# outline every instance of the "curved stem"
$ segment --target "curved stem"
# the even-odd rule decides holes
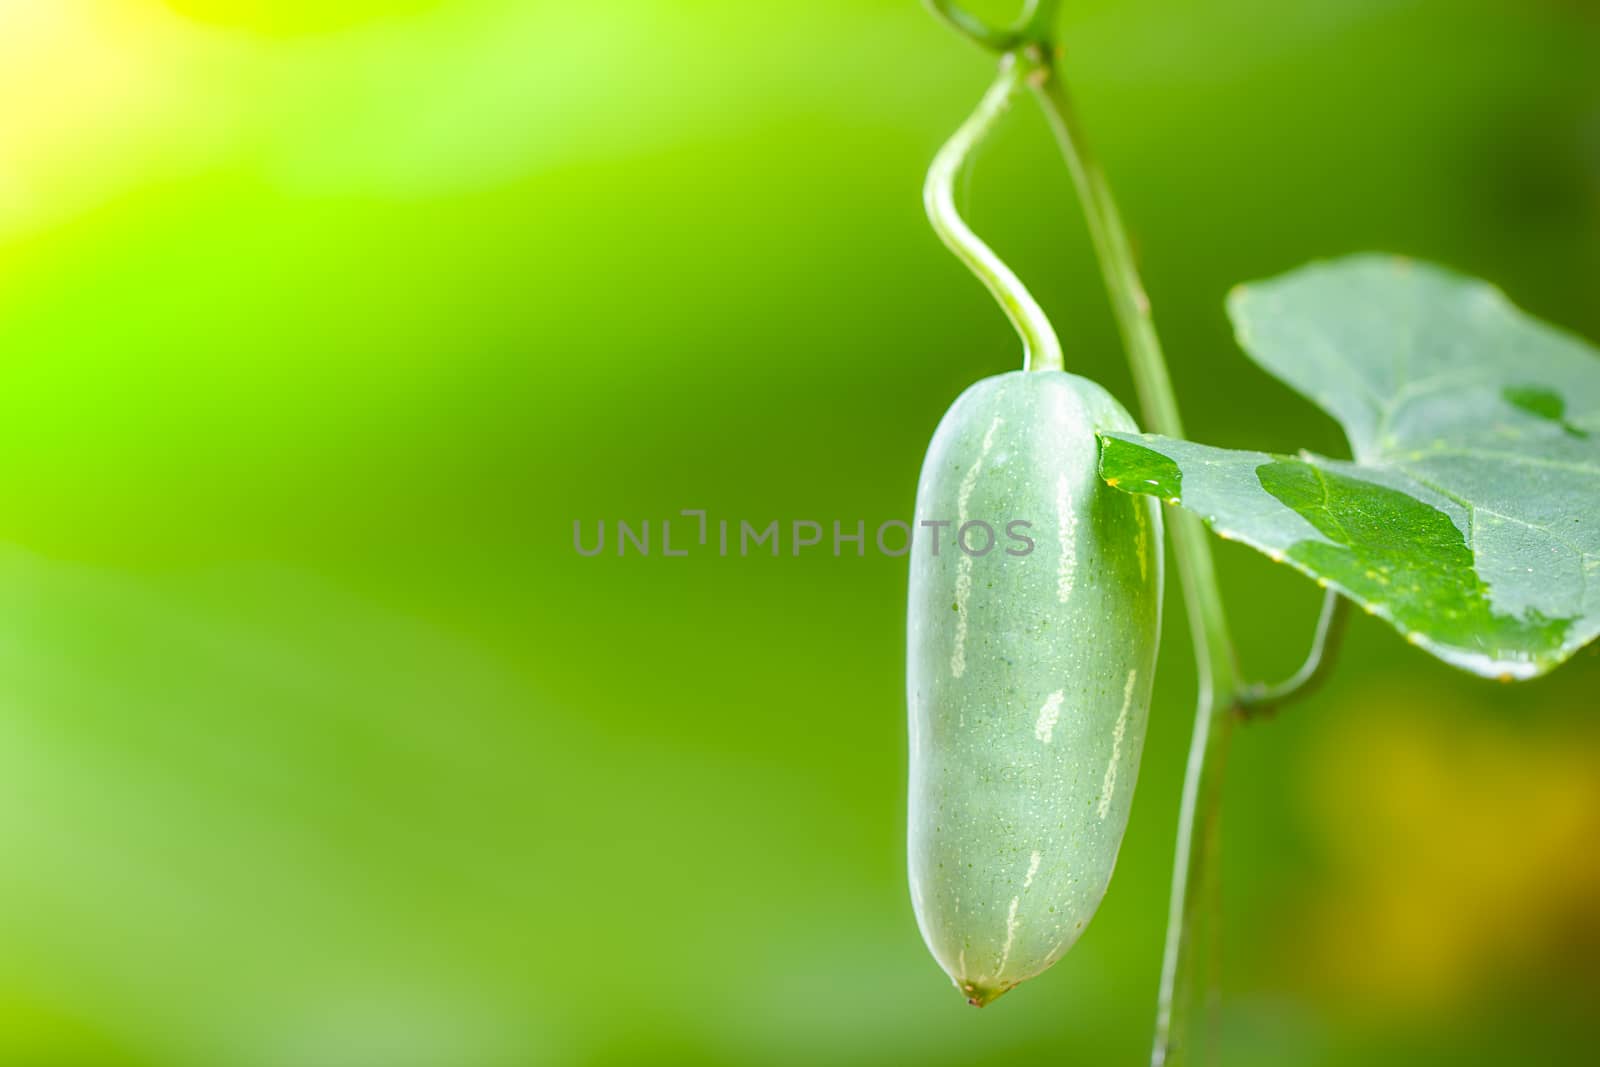
[[[1003,58],[999,75],[974,112],[941,149],[930,167],[924,189],[924,201],[927,214],[937,235],[988,288],[1015,327],[1024,345],[1024,368],[1030,370],[1061,370],[1063,365],[1061,345],[1044,312],[1014,272],[969,228],[956,207],[954,196],[955,180],[976,146],[990,132],[1028,76],[1030,65],[1012,56]]]
[[[983,47],[1001,53],[1010,51],[1021,43],[1021,36],[1016,29],[994,27],[966,10],[953,0],[925,0],[929,10],[961,34]]]
[[[1028,0],[1023,12],[1018,21],[1019,35],[1022,40],[1036,44],[1048,52],[1054,37],[1056,22],[1060,6],[1060,0]]]
[[[1022,12],[1010,27],[993,26],[965,9],[955,0],[925,0],[929,10],[959,33],[985,48],[998,53],[1009,53],[1027,44],[1046,44],[1052,37],[1061,0],[1026,0]]]
[[[1246,719],[1260,714],[1314,689],[1326,676],[1334,662],[1348,615],[1349,601],[1330,588],[1325,594],[1311,649],[1299,669],[1287,679],[1274,685],[1254,684],[1246,687],[1239,693],[1239,703]]]
[[[1224,613],[1209,540],[1197,515],[1173,508],[1168,524],[1191,627],[1200,685],[1181,804],[1152,1063],[1178,1062],[1190,1036],[1193,1004],[1209,985],[1203,972],[1202,926],[1215,927],[1216,906],[1214,865],[1224,759],[1239,687],[1232,642]],[[1082,127],[1051,58],[1043,49],[1030,49],[1042,75],[1031,80],[1077,187],[1139,395],[1147,429],[1180,438],[1184,433],[1171,381],[1128,238],[1105,177],[1089,151]]]

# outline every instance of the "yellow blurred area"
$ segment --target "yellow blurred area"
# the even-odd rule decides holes
[[[730,51],[721,65],[684,64],[672,48],[693,37],[693,25],[659,4],[584,6],[549,0],[363,0],[326,4],[300,0],[0,0],[0,241],[30,234],[180,182],[245,176],[282,197],[353,197],[380,203],[505,186],[556,167],[658,147],[695,128],[764,121],[774,102],[812,101],[819,73],[791,52]],[[865,10],[869,33],[838,39],[820,10],[788,30],[818,46],[832,41],[841,68],[864,80],[883,31],[873,10]],[[722,3],[731,36],[758,37],[769,17],[759,10]],[[590,57],[606,55],[605,76],[597,76]],[[742,83],[739,95],[727,93],[730,80]],[[0,247],[0,270],[12,258]],[[562,106],[576,95],[583,107]]]
[[[1462,1012],[1486,992],[1573,983],[1600,984],[1593,954],[1600,941],[1600,849],[1599,731],[1591,724],[1486,715],[1481,708],[1440,705],[1435,694],[1384,689],[1350,702],[1315,754],[1306,781],[1313,828],[1325,860],[1322,884],[1306,914],[1303,978],[1349,1000],[1352,1007],[1385,1014]]]
[[[186,94],[191,47],[184,37],[185,22],[154,0],[56,0],[50,3],[9,0],[0,3],[0,196],[0,237],[49,223],[95,205],[140,178],[183,173],[197,156],[220,139],[226,122],[213,104]]]
[[[412,14],[440,6],[441,0],[345,0],[339,3],[330,3],[325,0],[166,0],[166,6],[186,17],[201,22],[276,34],[315,32],[338,28],[385,16]]]

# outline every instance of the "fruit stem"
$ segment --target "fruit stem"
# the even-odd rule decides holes
[[[955,180],[977,147],[991,131],[1036,66],[1013,54],[1002,57],[999,74],[974,111],[937,154],[929,170],[924,188],[924,206],[934,230],[945,244],[990,291],[1016,329],[1024,345],[1024,368],[1028,370],[1063,370],[1061,345],[1046,315],[1018,277],[966,223],[954,203]]]
[[[1167,514],[1169,530],[1190,623],[1199,680],[1199,693],[1181,800],[1152,1064],[1179,1064],[1192,1041],[1195,1000],[1209,1000],[1213,983],[1208,962],[1217,956],[1210,943],[1217,926],[1218,899],[1215,872],[1225,756],[1239,694],[1237,667],[1208,538],[1197,514],[1172,507]],[[1173,387],[1128,237],[1104,175],[1090,151],[1078,117],[1056,67],[1056,51],[1043,41],[1023,46],[1023,52],[1036,71],[1030,79],[1076,186],[1137,388],[1147,430],[1173,437],[1184,436]]]

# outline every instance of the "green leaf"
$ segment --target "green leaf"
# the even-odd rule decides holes
[[[1156,495],[1195,511],[1221,536],[1251,545],[1346,595],[1443,660],[1481,675],[1525,679],[1554,668],[1600,632],[1600,355],[1594,347],[1520,312],[1497,288],[1435,267],[1390,257],[1364,256],[1315,265],[1234,291],[1228,305],[1240,342],[1255,361],[1329,412],[1345,429],[1355,460],[1341,461],[1303,453],[1296,457],[1209,447],[1154,435],[1108,434],[1103,438],[1101,473],[1108,483],[1128,492]]]

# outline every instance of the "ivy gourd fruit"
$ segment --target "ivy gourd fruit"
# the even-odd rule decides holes
[[[1133,419],[1102,386],[1060,371],[1019,371],[982,380],[965,391],[943,418],[928,450],[917,490],[918,535],[930,529],[945,536],[912,538],[908,610],[909,798],[908,875],[918,925],[936,960],[971,1004],[982,1006],[1053,964],[1076,942],[1104,895],[1126,827],[1146,725],[1159,639],[1163,567],[1161,518],[1156,501],[1111,490],[1097,477],[1098,432],[1133,432]],[[1021,534],[989,544],[977,521]]]

